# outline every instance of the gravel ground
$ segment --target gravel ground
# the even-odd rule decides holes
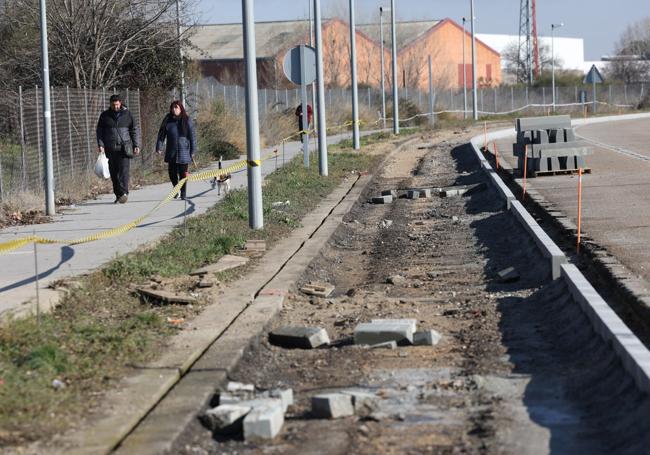
[[[550,271],[531,242],[489,186],[468,196],[411,200],[401,198],[389,205],[372,205],[365,200],[383,190],[486,182],[466,143],[467,135],[449,132],[429,136],[390,159],[368,187],[366,195],[352,209],[325,248],[305,272],[301,282],[325,281],[337,286],[329,298],[310,297],[295,291],[272,326],[301,325],[325,327],[334,343],[327,349],[289,350],[270,345],[264,336],[250,348],[230,379],[254,384],[260,389],[292,387],[296,401],[287,414],[282,433],[273,441],[262,445],[212,435],[197,422],[189,426],[174,453],[374,454],[383,453],[576,453],[637,452],[648,443],[648,425],[644,423],[632,430],[606,424],[609,418],[628,425],[650,414],[649,397],[638,394],[607,346],[597,338],[560,283],[548,283]],[[395,350],[371,350],[351,344],[354,325],[375,318],[415,318],[419,329],[437,329],[444,337],[435,347],[401,347]],[[317,393],[352,388],[369,390],[381,397],[379,409],[370,416],[327,420],[310,417],[310,397]],[[521,275],[515,282],[501,283],[496,272],[512,265]],[[399,284],[389,284],[386,279],[399,274],[405,279]]]

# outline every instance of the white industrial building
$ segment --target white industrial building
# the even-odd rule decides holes
[[[554,40],[555,56],[556,60],[563,69],[576,70],[584,71],[585,66],[584,51],[584,40],[581,38],[574,38],[560,37],[556,36]],[[503,55],[503,51],[513,43],[518,44],[520,38],[516,35],[488,34],[476,34],[476,37]],[[538,39],[540,45],[547,46],[550,52],[551,46],[551,36],[540,36]],[[508,63],[502,58],[502,66],[504,69]]]

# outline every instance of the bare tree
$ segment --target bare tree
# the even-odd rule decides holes
[[[93,87],[127,85],[144,85],[149,81],[173,83],[177,78],[181,65],[175,26],[175,0],[49,0],[48,5],[48,30],[53,84],[64,84],[79,87]],[[0,29],[3,45],[0,51],[0,67],[6,74],[13,75],[12,83],[38,82],[40,47],[38,43],[39,9],[37,0],[7,0],[8,12]]]
[[[517,41],[511,41],[504,49],[501,53],[502,60],[504,61],[504,72],[508,75],[515,77],[517,81],[524,83],[528,81],[528,68],[526,64],[524,54],[519,59],[519,47]],[[552,66],[552,57],[550,47],[546,44],[540,42],[538,47],[539,51],[540,67],[540,72],[550,71]],[[563,61],[556,56],[555,61],[555,66],[556,70],[560,70],[563,65]]]
[[[630,25],[623,33],[617,45],[615,58],[613,58],[608,70],[608,76],[613,79],[619,80],[628,83],[647,81],[650,79],[650,17],[646,17],[638,22]]]

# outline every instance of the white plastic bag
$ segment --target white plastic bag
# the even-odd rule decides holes
[[[94,171],[96,175],[100,178],[109,179],[110,177],[110,173],[109,168],[108,159],[103,151],[98,156],[95,166]]]

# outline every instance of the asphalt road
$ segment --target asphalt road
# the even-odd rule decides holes
[[[208,182],[189,182],[187,204],[179,199],[171,201],[135,228],[123,235],[99,241],[73,246],[54,244],[37,246],[37,258],[38,274],[36,274],[34,246],[29,245],[0,256],[0,318],[11,312],[35,309],[37,289],[38,287],[40,309],[46,309],[56,302],[59,293],[49,288],[50,284],[65,277],[72,277],[92,271],[116,256],[130,252],[141,246],[154,241],[166,234],[183,221],[184,214],[190,216],[204,213],[221,198]],[[57,239],[75,239],[118,226],[133,220],[155,206],[171,189],[171,183],[163,183],[131,191],[127,204],[113,204],[114,198],[112,194],[103,195],[68,209],[61,210],[50,223],[8,228],[0,231],[0,243],[32,234]],[[246,171],[232,175],[231,189],[245,187],[247,183]],[[287,162],[301,151],[299,142],[286,143],[285,157]],[[268,160],[262,164],[262,175],[266,176],[275,170],[276,160]],[[347,133],[330,137],[328,143],[333,144],[351,135]],[[281,153],[277,165],[282,166]],[[224,162],[224,167],[231,164],[235,161]],[[273,149],[262,151],[263,156]]]
[[[647,249],[650,244],[650,119],[638,119],[580,126],[576,128],[576,134],[587,140],[594,149],[594,154],[587,157],[587,165],[593,172],[583,175],[582,232],[604,247],[634,273],[650,282],[650,256]],[[560,175],[539,177],[528,180],[528,185],[534,188],[576,224],[578,203],[577,194],[578,177],[574,175]],[[512,150],[512,139],[500,141],[499,150]],[[511,152],[503,152],[502,157],[515,167],[516,163]]]

